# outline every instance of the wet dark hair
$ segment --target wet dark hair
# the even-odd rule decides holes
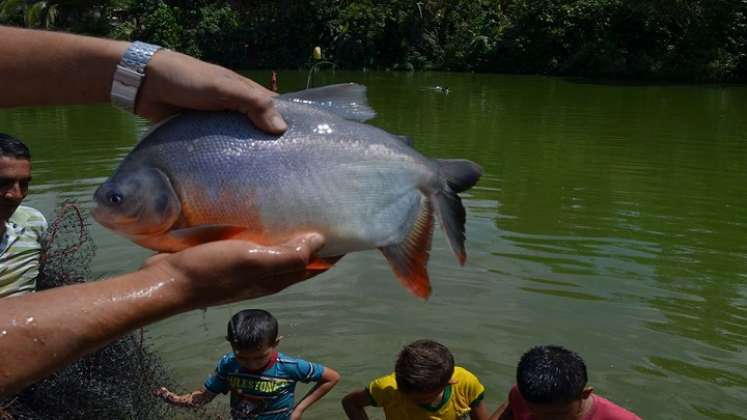
[[[404,347],[398,357],[395,368],[395,376],[397,384],[399,390],[405,393],[426,392],[433,392],[441,390],[446,387],[454,372],[454,359],[452,353],[443,345],[434,341],[423,339],[414,342]]]
[[[241,349],[254,350],[266,346],[270,346],[274,344],[277,339],[278,333],[278,323],[275,317],[267,311],[256,309],[247,309],[237,313],[232,317],[227,326],[227,334],[226,339],[235,347]]]
[[[17,138],[0,132],[0,156],[6,156],[18,159],[24,159],[31,160],[31,155],[27,146]]]
[[[548,345],[533,347],[522,356],[517,368],[516,380],[518,388],[523,398],[530,403],[539,404],[566,403],[580,399],[588,380],[586,366],[582,358],[576,353],[560,346]]]

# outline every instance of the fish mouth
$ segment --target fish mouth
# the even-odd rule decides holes
[[[98,206],[91,210],[91,214],[96,221],[107,228],[114,229],[118,227],[130,225],[136,223],[138,219],[133,217],[123,217],[125,216],[111,217],[107,213],[107,211]]]
[[[133,216],[125,216],[119,215],[112,217],[105,207],[97,206],[91,210],[91,214],[96,221],[103,226],[113,231],[128,235],[156,235],[168,231],[169,227],[159,227],[152,229],[147,229],[137,225],[141,218],[142,208]]]

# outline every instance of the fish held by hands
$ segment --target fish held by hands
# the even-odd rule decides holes
[[[317,256],[323,259],[312,264],[321,270],[346,253],[377,248],[384,254],[398,279],[417,297],[429,297],[431,290],[426,269],[435,217],[440,219],[452,250],[462,265],[465,261],[465,211],[458,194],[477,184],[482,172],[478,164],[465,160],[438,160],[423,156],[401,137],[364,123],[376,115],[366,102],[365,87],[355,84],[341,84],[305,90],[275,97],[275,106],[288,124],[288,130],[278,137],[258,130],[243,114],[228,112],[185,112],[161,123],[151,129],[121,163],[112,176],[97,189],[94,196],[97,206],[92,213],[98,222],[144,247],[159,251],[175,252],[198,244],[225,239],[244,239],[263,245],[279,244],[300,233],[317,232],[325,236],[325,244]]]

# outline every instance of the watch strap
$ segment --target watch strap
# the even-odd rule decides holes
[[[136,41],[129,45],[115,71],[113,77],[111,93],[111,100],[114,105],[133,113],[139,89],[145,76],[145,70],[152,57],[161,47],[157,45]]]

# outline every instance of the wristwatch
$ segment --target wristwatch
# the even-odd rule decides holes
[[[114,105],[130,112],[134,112],[137,95],[142,81],[145,77],[145,68],[154,54],[163,47],[157,45],[136,41],[130,44],[123,56],[114,73],[111,91],[111,100]]]

